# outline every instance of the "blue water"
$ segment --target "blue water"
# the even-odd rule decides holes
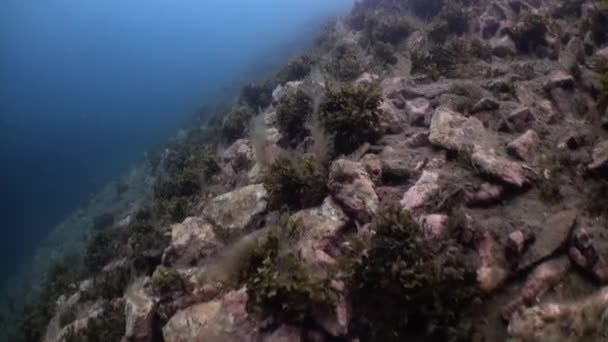
[[[248,78],[264,76],[257,66],[280,63],[294,50],[303,49],[324,18],[348,11],[353,0],[76,0],[1,0],[0,8],[0,273],[6,274],[15,270],[56,223],[76,208],[91,192],[120,173],[141,157],[145,151],[170,136],[194,109],[218,97],[234,95],[229,91]]]

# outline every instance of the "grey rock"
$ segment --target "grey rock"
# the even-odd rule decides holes
[[[585,59],[584,42],[578,37],[572,37],[568,42],[566,46],[560,53],[559,58],[559,62],[565,70],[571,73],[578,73],[578,65],[584,63]]]
[[[471,161],[481,172],[498,180],[506,184],[519,188],[525,187],[531,184],[535,178],[534,172],[527,166],[500,156],[491,150],[487,150],[477,149],[471,156]]]
[[[589,170],[595,171],[596,170],[604,169],[608,168],[608,139],[599,143],[594,147],[592,155],[593,161],[588,166]]]
[[[126,335],[129,341],[140,342],[148,342],[153,340],[154,334],[154,328],[156,309],[158,305],[158,298],[151,296],[146,286],[150,280],[149,276],[135,280],[126,292],[125,297]]]
[[[577,219],[578,215],[577,210],[571,209],[558,212],[546,219],[544,223],[533,232],[535,236],[535,241],[528,250],[522,257],[517,268],[523,270],[533,267],[539,263],[552,255],[561,248],[565,248]]]
[[[516,55],[517,51],[515,44],[512,39],[507,35],[503,35],[505,36],[493,38],[490,42],[490,46],[493,54],[494,55],[501,58]]]
[[[330,171],[328,186],[333,197],[343,207],[346,212],[363,222],[369,222],[378,209],[379,203],[379,199],[375,191],[374,184],[364,166],[360,163],[355,162],[343,159],[340,159],[333,162]]]
[[[462,151],[469,152],[477,147],[486,143],[488,139],[488,134],[481,121],[476,118],[472,117],[467,118],[458,113],[444,107],[440,107],[436,109],[431,123],[429,139],[432,144],[453,151]]]
[[[241,188],[214,198],[206,205],[202,213],[203,217],[215,227],[215,233],[222,235],[221,238],[237,236],[240,235],[257,223],[257,219],[266,211],[267,205],[267,192],[262,183]]]
[[[483,111],[488,111],[497,110],[500,106],[498,102],[490,98],[483,98],[475,104],[471,109],[471,113],[475,113]]]
[[[572,88],[574,85],[574,77],[570,74],[562,70],[556,70],[549,75],[544,85],[545,90],[550,90],[556,88]]]
[[[189,266],[214,255],[224,244],[218,241],[211,224],[200,218],[196,217],[190,217],[185,219],[183,223],[174,224],[171,229],[171,243],[164,252],[162,259],[164,265],[170,266],[174,265]]]

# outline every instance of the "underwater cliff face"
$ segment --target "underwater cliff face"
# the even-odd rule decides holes
[[[208,102],[232,96],[239,90],[235,86],[248,78],[263,76],[252,72],[253,65],[273,66],[309,44],[313,32],[326,17],[345,11],[350,5],[349,1],[252,1],[240,0],[218,1],[100,1],[88,2],[61,0],[30,2],[7,0],[0,4],[0,124],[0,190],[0,260],[2,273],[14,270],[56,223],[81,204],[86,203],[90,193],[140,159],[145,151],[165,140],[194,110]],[[256,69],[262,74],[270,70]]]
[[[608,0],[362,0],[355,3],[350,14],[326,24],[306,50],[272,69],[268,60],[255,60],[217,103],[205,105],[141,163],[94,194],[89,204],[62,221],[35,254],[22,277],[0,303],[0,339],[11,341],[168,341],[440,341],[469,342],[606,341],[608,337],[608,233],[608,142]],[[63,241],[79,241],[76,253],[60,248]],[[279,16],[274,7],[262,12]],[[91,226],[85,237],[81,225]]]

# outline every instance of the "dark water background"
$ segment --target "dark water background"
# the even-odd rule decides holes
[[[232,94],[245,80],[261,76],[269,67],[283,62],[289,55],[303,50],[325,18],[348,11],[353,0],[38,0],[1,0],[0,5],[0,271],[4,276],[16,270],[55,224],[76,208],[93,191],[141,158],[144,152],[173,133],[193,110],[203,104]]]

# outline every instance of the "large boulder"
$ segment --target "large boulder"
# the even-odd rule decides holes
[[[172,237],[170,246],[163,252],[163,264],[168,266],[175,265],[190,266],[196,264],[199,260],[203,260],[213,255],[222,247],[222,243],[218,241],[214,232],[213,226],[201,218],[195,217],[190,217],[185,219],[183,223],[173,224],[171,234]]]
[[[516,46],[512,39],[507,35],[503,35],[505,36],[492,38],[490,41],[490,45],[492,54],[498,57],[506,57],[515,55],[517,52]]]
[[[248,168],[254,161],[254,152],[248,139],[239,139],[236,141],[221,154],[222,162],[225,164],[230,164],[235,171],[237,171]]]
[[[574,209],[567,209],[554,214],[547,218],[544,223],[533,232],[535,236],[535,241],[524,254],[521,259],[518,266],[519,269],[527,269],[536,265],[540,262],[548,258],[561,249],[565,249],[578,216],[578,211]]]
[[[262,214],[266,211],[268,194],[262,183],[241,188],[214,198],[205,206],[202,215],[206,219],[215,227],[216,234],[220,233],[220,238],[232,237],[240,235],[257,224]]]
[[[126,336],[130,341],[137,342],[148,342],[153,340],[154,328],[154,320],[158,303],[158,299],[150,295],[149,291],[146,285],[149,284],[150,279],[147,277],[136,279],[125,293]]]
[[[347,213],[356,217],[360,222],[369,222],[378,209],[379,203],[379,199],[375,191],[374,184],[364,166],[360,163],[351,161],[344,159],[340,159],[333,162],[330,171],[328,187],[334,199],[341,204]]]
[[[510,337],[509,342],[561,341],[581,342],[588,341],[604,341],[608,329],[605,323],[605,316],[608,309],[608,288],[604,288],[597,293],[577,301],[565,303],[546,303],[515,312],[509,321],[508,332]]]
[[[440,107],[436,109],[431,122],[429,140],[433,144],[446,149],[454,151],[471,151],[477,147],[485,144],[488,139],[488,134],[481,121],[473,117],[468,118],[445,107]]]
[[[192,306],[178,312],[172,317],[162,329],[165,342],[194,342],[217,341],[256,341],[259,336],[257,325],[249,318],[246,308],[248,298],[246,288],[230,292],[220,299]]]

